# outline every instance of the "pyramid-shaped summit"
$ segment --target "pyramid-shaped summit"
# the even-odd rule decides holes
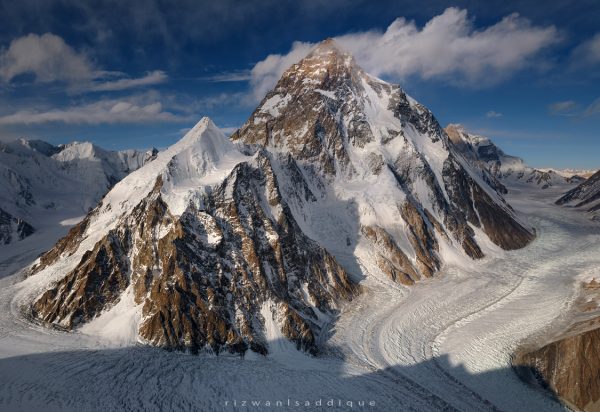
[[[133,334],[117,337],[127,343],[138,342],[185,351],[244,352],[249,348],[264,355],[270,350],[265,328],[274,324],[282,339],[290,339],[298,348],[317,353],[316,338],[321,328],[335,316],[340,303],[351,299],[359,291],[332,255],[302,232],[281,195],[269,155],[260,151],[251,157],[240,153],[210,120],[204,118],[183,139],[159,154],[153,162],[133,173],[117,185],[88,216],[36,262],[31,272],[45,285],[41,294],[37,290],[32,292],[31,315],[43,322],[112,338],[113,331],[105,319],[116,320]]]
[[[244,124],[228,142],[209,120],[202,120],[184,139],[159,155],[156,160],[121,181],[87,217],[37,263],[32,274],[47,283],[42,292],[32,293],[31,314],[44,322],[106,334],[102,319],[113,316],[131,324],[135,340],[172,349],[244,352],[248,349],[267,354],[274,340],[290,340],[298,347],[316,354],[324,330],[361,289],[358,284],[409,285],[436,274],[450,258],[476,259],[495,251],[484,238],[507,250],[523,247],[534,235],[518,218],[497,191],[458,153],[430,111],[405,94],[400,87],[368,75],[330,39],[318,45],[306,58],[289,68]]]

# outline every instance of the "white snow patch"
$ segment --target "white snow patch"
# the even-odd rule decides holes
[[[136,305],[134,299],[133,286],[129,286],[121,296],[121,299],[114,306],[80,328],[79,331],[84,334],[98,337],[102,342],[106,342],[112,346],[130,346],[138,342],[138,329],[141,316],[141,305]]]
[[[287,95],[283,96],[276,94],[271,97],[262,105],[261,109],[261,113],[267,113],[274,117],[279,116],[279,110],[286,106],[291,99],[291,95]]]

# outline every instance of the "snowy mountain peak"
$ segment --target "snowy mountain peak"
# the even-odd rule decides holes
[[[591,218],[596,221],[600,221],[600,171],[598,171],[571,190],[564,194],[561,198],[556,201],[556,205],[566,205],[587,210]]]
[[[225,177],[235,165],[248,158],[241,154],[223,133],[208,117],[204,117],[180,140],[156,156],[155,160],[132,173],[116,185],[112,191],[108,193],[105,200],[107,205],[111,203],[117,204],[120,213],[124,213],[137,205],[152,189],[159,178],[163,181],[162,188],[162,195],[174,214],[179,215],[187,208],[199,191]],[[115,219],[117,215],[107,217],[111,221]]]
[[[41,140],[34,139],[20,138],[19,141],[21,145],[29,149],[40,153],[47,156],[50,156],[60,151],[60,148]]]
[[[390,277],[414,280],[422,276],[430,276],[439,268],[440,260],[433,234],[423,230],[418,241],[429,246],[422,248],[411,244],[396,225],[437,227],[442,239],[450,232],[456,246],[471,257],[481,257],[483,253],[475,241],[473,227],[483,230],[496,244],[508,249],[523,247],[533,236],[516,218],[499,193],[462,159],[449,141],[448,137],[431,112],[406,94],[399,85],[391,84],[367,74],[331,40],[320,44],[303,59],[285,72],[273,90],[268,93],[246,123],[231,136],[232,140],[265,147],[271,152],[291,157],[294,163],[287,167],[302,169],[315,190],[322,198],[334,197],[328,202],[349,202],[360,210],[359,229],[372,243],[385,242],[399,263]],[[297,212],[312,225],[311,221],[340,219],[338,209],[335,217],[316,217],[323,212],[309,212],[310,206],[301,206]],[[349,226],[349,236],[327,239],[333,249],[343,249],[345,240],[352,237],[352,230]],[[410,266],[393,245],[404,245],[400,248],[408,256],[420,256]],[[289,171],[300,182],[303,173]],[[322,239],[330,235],[323,233],[314,236]],[[343,221],[357,219],[349,214]]]
[[[309,63],[315,66],[326,66],[335,63],[341,63],[348,67],[358,67],[355,62],[353,56],[336,43],[333,39],[329,38],[316,45],[302,62],[306,64]]]
[[[59,146],[60,150],[54,157],[62,161],[71,161],[77,159],[87,159],[102,158],[106,157],[106,151],[96,146],[90,142],[81,142],[76,141]]]
[[[204,157],[215,162],[222,158],[225,155],[235,149],[230,141],[209,117],[203,117],[194,127],[185,134],[183,138],[167,149],[166,155],[171,156],[188,149],[192,149],[197,152],[201,152]]]
[[[209,117],[205,116],[198,121],[176,144],[185,144],[189,145],[193,144],[202,136],[204,132],[207,128],[212,127],[217,128]]]
[[[102,149],[88,142],[76,142],[56,146],[43,141],[23,138],[7,142],[0,142],[0,188],[0,208],[13,217],[12,222],[24,222],[37,230],[85,214],[120,180],[132,171],[153,160],[156,156],[156,150],[146,151],[129,150],[116,152]],[[0,223],[0,230],[12,231],[9,219],[4,219],[4,223]],[[11,242],[20,237],[11,235]],[[25,236],[32,231],[21,231]]]
[[[500,247],[513,250],[524,246],[535,237],[498,194],[450,144],[448,137],[430,111],[406,95],[401,88],[368,75],[330,40],[318,45],[306,58],[289,68],[243,126],[230,137],[255,155],[243,155],[207,117],[201,120],[187,135],[147,164],[118,183],[84,221],[40,259],[33,272],[43,279],[56,279],[31,305],[32,317],[73,329],[86,322],[98,328],[97,320],[115,315],[132,328],[143,342],[176,349],[245,351],[248,347],[260,354],[272,349],[270,339],[281,336],[294,341],[298,347],[315,353],[324,326],[331,322],[344,302],[351,300],[362,289],[354,283],[361,278],[395,287],[397,283],[409,285],[434,275],[449,261],[478,259]],[[113,312],[123,301],[132,317]]]

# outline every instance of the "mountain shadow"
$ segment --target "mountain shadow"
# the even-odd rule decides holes
[[[253,355],[244,359],[237,356],[195,356],[148,347],[134,347],[121,349],[60,351],[31,354],[0,359],[0,410],[8,412],[17,411],[261,411],[269,410],[286,411],[311,410],[344,411],[507,411],[563,410],[562,406],[552,397],[521,383],[510,368],[473,374],[460,365],[454,367],[446,356],[407,366],[396,366],[357,375],[358,369],[338,359],[328,358],[298,357],[285,353],[275,358]]]

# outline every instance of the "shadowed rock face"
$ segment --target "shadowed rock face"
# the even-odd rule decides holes
[[[507,184],[514,183],[528,183],[535,187],[546,189],[552,186],[578,182],[581,177],[575,175],[570,177],[564,176],[554,170],[542,170],[528,167],[522,159],[518,157],[507,155],[487,137],[482,136],[468,132],[462,125],[450,124],[444,129],[448,136],[454,148],[471,163],[474,168],[480,171],[482,179],[499,193],[504,194],[508,193]]]
[[[569,191],[556,201],[556,205],[567,205],[583,209],[587,211],[593,220],[600,221],[600,170],[573,189]]]
[[[75,269],[37,299],[32,306],[32,313],[36,318],[70,329],[90,320],[115,304],[126,289],[131,288],[136,304],[141,306],[140,338],[150,344],[167,348],[196,352],[208,347],[217,353],[224,350],[242,353],[248,348],[260,353],[267,353],[268,347],[263,330],[266,320],[257,315],[264,303],[271,302],[277,306],[282,335],[295,342],[299,348],[316,354],[315,338],[324,325],[319,316],[336,316],[339,302],[350,300],[358,291],[358,287],[350,282],[344,270],[327,251],[303,235],[280,194],[276,179],[267,156],[259,153],[255,162],[238,164],[227,178],[204,199],[205,207],[202,211],[190,206],[180,217],[174,217],[161,197],[162,179],[158,179],[152,192],[90,251],[85,254]],[[54,250],[47,253],[45,263],[68,251],[70,239],[75,239],[79,230],[75,228]]]
[[[542,346],[523,347],[515,354],[513,363],[516,367],[516,371],[524,380],[537,382],[544,388],[550,391],[571,406],[587,411],[600,411],[600,318],[599,313],[600,283],[595,279],[583,283],[579,295],[573,303],[574,311],[571,312],[571,324],[549,343]]]
[[[0,245],[8,244],[16,240],[21,240],[35,232],[34,228],[30,224],[23,220],[14,217],[0,208]]]
[[[512,250],[521,248],[527,245],[535,236],[517,221],[503,208],[492,200],[489,194],[484,190],[455,162],[447,161],[444,166],[444,177],[446,181],[446,186],[453,201],[463,212],[468,222],[477,227],[481,228],[494,243],[506,250]]]
[[[518,356],[515,362],[516,366],[524,366],[546,387],[570,404],[586,411],[600,411],[600,329],[594,329],[553,342],[535,351]]]

